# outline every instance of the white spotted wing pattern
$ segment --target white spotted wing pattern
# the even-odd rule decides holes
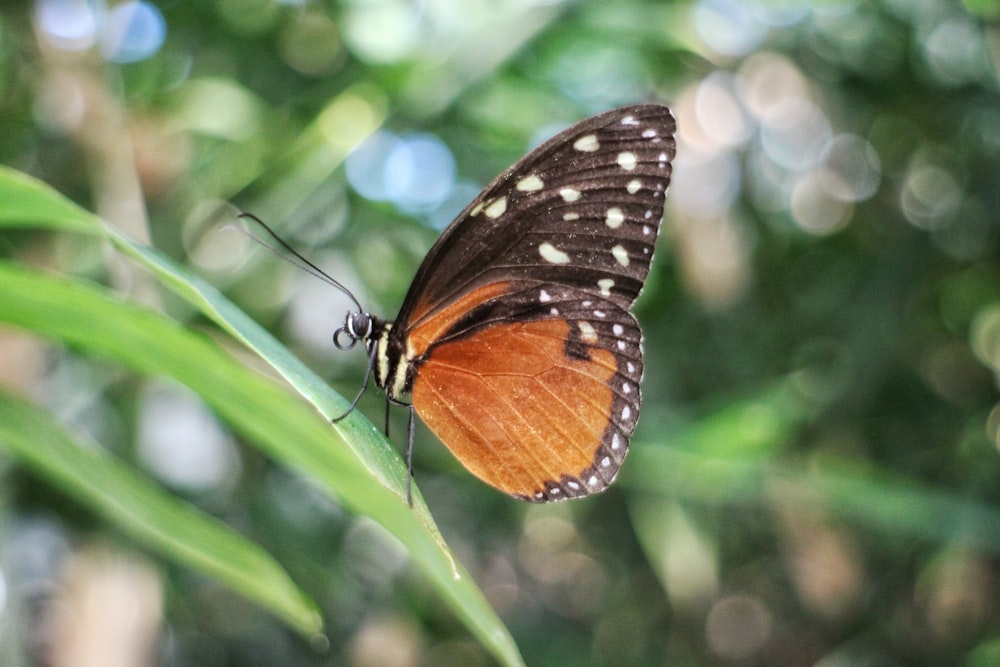
[[[394,324],[375,320],[376,381],[392,401],[411,391],[414,409],[468,469],[488,483],[521,499],[541,502],[588,495],[605,489],[616,477],[638,418],[642,369],[642,333],[630,310],[647,277],[662,216],[675,152],[675,122],[667,106],[649,104],[616,109],[582,121],[542,144],[490,183],[444,232],[421,265]]]

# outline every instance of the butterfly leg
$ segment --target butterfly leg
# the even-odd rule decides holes
[[[407,470],[407,483],[406,492],[408,505],[412,508],[413,504],[412,499],[413,459],[412,457],[414,444],[415,426],[415,410],[413,404],[398,400],[390,397],[386,394],[386,415],[385,430],[387,438],[389,433],[389,412],[391,404],[405,407],[409,410],[407,429],[407,444],[405,453]]]
[[[408,434],[406,454],[407,468],[408,475],[407,478],[407,499],[408,505],[412,508],[413,505],[412,498],[413,463],[412,458],[414,439],[414,406],[409,403],[408,430]]]
[[[371,377],[375,361],[376,355],[374,352],[370,352],[368,356],[367,368],[361,388],[357,393],[348,409],[342,414],[336,417],[331,418],[331,423],[336,423],[347,417],[356,407],[369,386],[369,381]],[[386,434],[388,437],[388,407],[387,405]]]

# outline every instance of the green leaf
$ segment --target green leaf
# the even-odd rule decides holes
[[[264,551],[223,524],[157,487],[95,444],[70,435],[60,428],[50,414],[25,400],[0,392],[0,447],[25,466],[47,479],[135,538],[183,565],[202,571],[273,612],[306,636],[313,636],[321,631],[322,623],[315,603],[298,588],[283,569]]]
[[[413,509],[406,504],[407,471],[397,451],[359,411],[331,426],[329,416],[343,413],[348,404],[267,332],[210,285],[155,250],[135,242],[64,200],[53,190],[0,167],[0,192],[8,192],[24,200],[8,210],[63,211],[58,221],[11,215],[6,208],[0,208],[0,227],[21,223],[77,231],[95,223],[120,250],[149,268],[161,282],[255,352],[276,370],[301,397],[294,395],[237,362],[206,337],[193,334],[171,320],[113,298],[106,290],[75,281],[56,279],[9,265],[0,266],[0,318],[94,354],[115,360],[143,374],[170,376],[191,388],[237,431],[268,455],[317,479],[323,488],[353,512],[371,517],[399,539],[414,561],[473,634],[505,665],[524,664],[513,640],[480,591],[446,545],[416,487]]]
[[[0,164],[0,228],[26,227],[45,228],[95,235],[102,232],[100,220],[64,197],[47,185],[29,176]]]

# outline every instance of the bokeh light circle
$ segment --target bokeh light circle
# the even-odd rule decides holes
[[[158,52],[162,46],[167,32],[166,23],[160,11],[150,3],[138,1],[128,1],[114,7],[109,11],[101,35],[101,50],[108,61],[118,63],[132,63],[146,59]]]

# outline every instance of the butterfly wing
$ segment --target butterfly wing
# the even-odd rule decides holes
[[[675,122],[667,106],[639,105],[609,111],[580,122],[545,142],[495,179],[456,218],[429,251],[414,280],[397,318],[414,327],[443,307],[485,285],[519,277],[574,286],[592,293],[607,291],[597,281],[610,278],[612,298],[626,309],[635,301],[648,272],[653,246],[659,227],[675,149]]]
[[[398,375],[389,368],[404,368],[417,412],[467,468],[485,481],[520,498],[542,501],[589,494],[604,489],[616,475],[637,419],[642,368],[641,333],[629,310],[648,274],[675,151],[674,121],[666,106],[641,105],[609,111],[576,124],[545,143],[495,179],[449,226],[425,258],[388,337],[385,377]]]

